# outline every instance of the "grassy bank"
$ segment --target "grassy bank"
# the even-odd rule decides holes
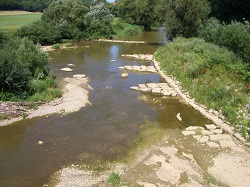
[[[6,34],[10,35],[14,33],[17,29],[24,25],[27,25],[33,22],[41,19],[41,15],[43,14],[27,14],[23,15],[0,15],[0,30],[4,31]]]
[[[136,35],[143,32],[143,28],[139,26],[130,24],[125,22],[120,18],[115,18],[111,23],[112,28],[115,34],[114,33],[114,37],[119,36],[129,36]]]
[[[250,122],[247,118],[250,112],[247,104],[249,101],[249,97],[246,90],[246,85],[248,85],[248,73],[246,65],[234,54],[226,49],[217,46],[200,39],[191,39],[177,38],[177,39],[161,48],[156,53],[156,60],[160,62],[161,68],[167,74],[176,77],[181,83],[184,90],[188,90],[190,95],[198,101],[206,106],[210,109],[214,109],[220,112],[226,119],[228,121],[244,133],[250,128]]]

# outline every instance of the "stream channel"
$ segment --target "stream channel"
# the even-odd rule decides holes
[[[153,62],[142,60],[138,60],[122,57],[121,54],[152,54],[162,45],[166,42],[165,33],[162,31],[155,31],[151,32],[144,32],[140,36],[125,38],[122,40],[135,40],[146,41],[145,44],[98,42],[97,41],[77,43],[79,47],[72,49],[63,49],[50,52],[52,60],[51,65],[59,79],[66,77],[71,77],[75,74],[86,74],[89,80],[89,85],[94,89],[89,91],[90,104],[76,112],[65,115],[58,114],[30,119],[25,119],[8,126],[0,127],[0,187],[22,186],[28,187],[41,186],[46,183],[53,174],[64,166],[68,166],[75,163],[91,164],[91,161],[95,159],[101,159],[109,161],[113,161],[127,154],[129,150],[128,144],[140,134],[142,130],[140,126],[145,123],[145,119],[151,122],[162,131],[171,132],[175,129],[181,130],[188,126],[195,125],[202,126],[210,122],[201,115],[201,114],[178,99],[169,97],[163,98],[160,96],[148,94],[143,94],[139,91],[131,90],[129,87],[151,82],[153,83],[164,82],[157,73],[141,73],[132,71],[128,71],[129,75],[126,79],[121,78],[121,70],[117,67],[128,65],[153,65]],[[67,66],[67,64],[75,64],[74,72],[61,72],[60,69]],[[176,113],[180,113],[184,122],[179,122],[176,118]],[[147,101],[138,98],[145,95]],[[43,141],[44,145],[38,145],[37,141]],[[80,155],[90,155],[92,156],[86,157]]]

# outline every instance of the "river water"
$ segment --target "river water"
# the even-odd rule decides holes
[[[129,72],[129,76],[126,80],[120,77],[121,71],[117,67],[127,65],[153,65],[151,61],[146,61],[130,59],[120,56],[123,54],[152,54],[162,45],[166,42],[164,31],[155,31],[153,32],[146,32],[137,37],[122,38],[125,40],[142,40],[148,42],[144,44],[119,43],[99,42],[95,41],[89,42],[77,43],[78,48],[72,49],[57,50],[50,53],[52,60],[52,66],[59,79],[66,77],[72,77],[73,74],[86,74],[89,79],[89,83],[93,90],[90,90],[89,95],[91,104],[83,108],[79,111],[63,116],[59,114],[51,115],[47,117],[39,117],[31,119],[26,119],[5,127],[0,127],[0,187],[25,186],[29,187],[40,186],[47,182],[51,175],[63,167],[76,163],[80,163],[91,164],[92,160],[99,159],[110,161],[116,160],[129,151],[129,142],[134,139],[140,134],[141,130],[140,126],[145,123],[145,119],[155,124],[155,126],[163,131],[167,131],[173,129],[182,129],[190,125],[199,125],[201,126],[209,122],[202,115],[187,105],[177,99],[167,98],[164,99],[159,96],[149,94],[145,95],[147,102],[139,99],[142,95],[141,93],[130,89],[131,86],[151,82],[164,82],[158,74],[146,73]],[[67,64],[75,64],[75,72],[60,72],[60,68],[66,67]],[[180,112],[183,119],[182,123],[177,120],[175,116]],[[44,145],[37,145],[37,141],[43,141]]]

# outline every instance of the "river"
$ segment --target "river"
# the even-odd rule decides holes
[[[183,129],[188,126],[193,125],[203,126],[205,124],[210,122],[192,108],[177,99],[169,98],[163,98],[160,96],[146,94],[147,102],[141,99],[142,93],[130,89],[130,87],[140,84],[152,82],[157,83],[163,81],[158,74],[148,73],[129,72],[129,76],[126,80],[120,77],[121,71],[117,67],[127,65],[153,65],[153,62],[126,58],[120,56],[123,54],[152,54],[162,45],[166,42],[165,33],[162,31],[143,32],[140,36],[123,38],[123,40],[139,40],[146,41],[146,44],[119,43],[100,42],[94,41],[77,43],[78,48],[58,50],[50,52],[52,60],[51,67],[53,68],[59,79],[66,77],[72,77],[73,74],[86,74],[89,79],[89,83],[93,90],[90,90],[89,95],[91,104],[81,109],[80,111],[65,115],[56,114],[45,117],[38,117],[31,119],[25,119],[8,126],[0,127],[0,187],[23,186],[28,187],[41,186],[48,181],[51,175],[63,167],[76,163],[80,163],[91,164],[92,160],[99,159],[110,161],[117,160],[122,156],[126,155],[129,150],[129,142],[134,139],[140,134],[142,130],[140,126],[145,123],[145,120],[149,121],[162,131],[167,131],[173,129]],[[59,70],[69,64],[75,64],[74,72],[62,72]],[[177,113],[181,113],[184,122],[179,122],[175,117]],[[38,145],[37,141],[43,141],[44,145]]]

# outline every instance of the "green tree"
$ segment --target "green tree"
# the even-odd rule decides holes
[[[88,11],[88,8],[83,5],[82,1],[78,0],[56,0],[58,1],[53,1],[50,5],[44,12],[42,16],[42,21],[49,22],[56,27],[60,24],[64,23],[65,22],[69,23],[73,26],[77,28],[82,31],[84,31],[86,27],[85,22],[85,15]]]
[[[62,36],[61,37],[60,31],[57,30],[51,23],[42,21],[37,21],[35,22],[30,24],[26,26],[22,26],[21,28],[17,30],[17,35],[21,37],[27,37],[35,43],[41,43],[39,44],[44,45],[53,44],[59,42]],[[68,32],[64,32],[65,35]]]
[[[118,0],[117,2],[118,16],[125,20],[126,21],[132,24],[136,24],[142,26],[147,30],[149,30],[154,24],[159,22],[162,12],[158,11],[163,9],[159,9],[159,7],[164,7],[166,3],[165,0],[154,0],[156,1],[148,0]]]
[[[110,23],[114,17],[115,16],[111,14],[110,10],[106,7],[104,3],[100,3],[90,8],[90,10],[86,15],[86,20],[87,28],[86,32],[91,36],[105,36],[109,37],[113,33],[112,28]]]
[[[8,41],[5,45],[5,47],[0,50],[0,84],[1,92],[6,92],[16,94],[20,94],[29,91],[29,86],[32,80],[37,78],[38,74],[43,74],[44,76],[48,75],[49,70],[48,68],[49,58],[48,54],[41,50],[39,45],[34,45],[34,43],[26,38],[21,39],[19,38],[13,38]]]
[[[197,36],[198,34],[199,29],[202,23],[206,21],[210,12],[210,8],[209,4],[207,0],[172,0],[174,1],[169,1],[169,2],[165,15],[165,25],[167,30],[168,36],[172,38],[177,36],[192,37]]]

